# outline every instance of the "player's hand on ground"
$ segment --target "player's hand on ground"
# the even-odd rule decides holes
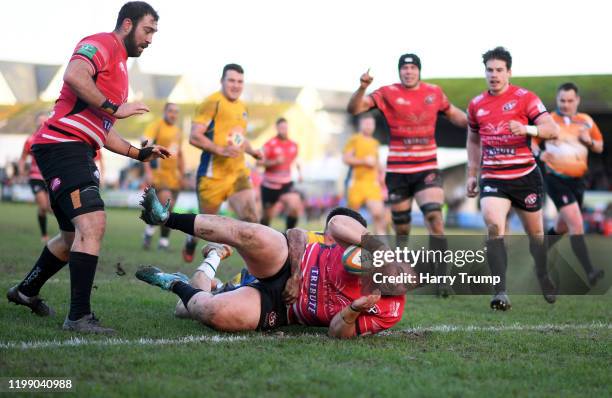
[[[513,120],[509,122],[509,128],[512,133],[512,134],[517,135],[523,136],[527,135],[527,131],[525,125],[519,122]]]
[[[300,283],[300,275],[298,274],[290,277],[287,281],[284,289],[282,294],[283,300],[285,304],[290,305],[296,302],[298,296]]]
[[[472,198],[477,196],[478,192],[478,182],[476,177],[468,177],[466,183],[466,191],[467,197],[468,197]]]
[[[372,82],[373,81],[373,77],[369,74],[370,70],[368,69],[365,73],[361,75],[360,80],[360,87],[364,89],[368,87]]]
[[[148,162],[154,159],[159,159],[157,158],[165,159],[171,156],[170,152],[164,147],[159,145],[151,145],[153,146],[148,146],[141,149],[137,159],[143,162]]]
[[[140,102],[133,102],[131,103],[125,103],[120,105],[117,110],[113,115],[115,117],[119,119],[127,118],[128,117],[139,114],[143,114],[149,112],[149,108],[144,103]]]
[[[375,291],[371,294],[366,296],[362,296],[355,300],[351,305],[352,309],[356,310],[361,313],[369,311],[373,307],[374,307],[376,303],[380,300],[381,296],[379,291]]]

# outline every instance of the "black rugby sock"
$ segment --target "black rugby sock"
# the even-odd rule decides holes
[[[98,256],[93,255],[81,252],[70,252],[69,265],[70,269],[71,289],[71,296],[69,320],[75,321],[91,313],[90,302],[90,298],[98,260]]]
[[[570,240],[572,248],[575,254],[579,260],[584,270],[588,274],[593,271],[593,267],[588,252],[583,234],[579,235],[574,235],[570,236]]]
[[[503,238],[499,238],[497,239],[490,239],[486,241],[487,255],[487,260],[492,276],[499,276],[500,282],[494,286],[495,293],[506,292],[506,280],[507,258],[507,253]]]
[[[547,249],[551,249],[562,237],[564,235],[557,233],[555,229],[556,228],[552,227],[547,231],[546,235]]]
[[[40,256],[31,271],[26,276],[23,281],[19,285],[18,290],[23,294],[29,297],[32,297],[38,295],[40,290],[46,281],[50,278],[65,266],[68,263],[59,259],[45,246]]]
[[[47,219],[46,214],[38,214],[38,216],[37,217],[39,226],[41,233],[42,236],[47,236]]]
[[[194,234],[194,226],[196,215],[194,214],[184,214],[170,213],[168,219],[165,223],[166,227],[179,230],[193,236]]]
[[[171,291],[177,295],[182,301],[186,309],[188,307],[188,303],[193,296],[198,293],[204,291],[200,289],[197,289],[186,283],[181,281],[176,281],[172,286]]]

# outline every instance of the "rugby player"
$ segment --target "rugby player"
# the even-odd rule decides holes
[[[158,15],[150,5],[144,2],[128,2],[120,9],[114,32],[95,34],[82,39],[75,48],[64,75],[64,84],[51,116],[36,133],[32,147],[32,152],[49,189],[51,205],[60,228],[60,234],[48,241],[35,265],[20,284],[11,288],[6,295],[10,302],[28,307],[36,314],[42,316],[52,315],[54,311],[37,296],[44,283],[68,262],[70,270],[70,310],[63,325],[64,330],[92,333],[113,333],[113,329],[103,327],[91,311],[90,296],[106,222],[105,208],[99,192],[99,174],[93,159],[96,150],[103,146],[116,153],[141,161],[167,157],[170,153],[159,145],[138,149],[122,138],[113,127],[115,120],[149,112],[147,106],[140,102],[126,103],[128,92],[127,57],[139,57],[144,49],[151,44],[153,35],[157,30]]]
[[[170,209],[173,209],[180,190],[183,186],[183,179],[185,167],[182,149],[182,132],[177,123],[179,112],[179,106],[173,103],[165,103],[163,118],[155,121],[148,125],[142,138],[142,142],[158,144],[167,148],[172,157],[158,161],[154,166],[144,162],[145,185],[155,187],[161,203],[165,203],[170,199]],[[158,243],[158,249],[168,250],[170,230],[162,226]],[[152,237],[155,231],[155,226],[146,225],[143,240],[143,248],[146,250],[150,249]]]
[[[499,276],[502,281],[495,286],[495,294],[490,304],[493,309],[506,310],[512,307],[506,291],[507,254],[503,239],[508,213],[513,206],[518,215],[529,238],[529,248],[535,262],[537,278],[547,303],[555,303],[555,288],[547,273],[547,258],[544,242],[542,208],[543,186],[542,176],[530,148],[530,137],[538,137],[542,139],[555,139],[558,135],[558,128],[541,101],[535,94],[523,88],[510,84],[512,56],[504,47],[498,47],[482,54],[488,90],[472,99],[468,107],[469,122],[467,144],[468,157],[467,184],[467,197],[475,197],[480,191],[480,202],[482,214],[487,227],[488,239],[486,243],[488,263],[493,276]]]
[[[588,152],[601,153],[603,149],[603,137],[598,127],[588,114],[578,112],[580,98],[577,86],[573,83],[564,83],[558,89],[556,98],[557,108],[552,114],[553,121],[560,127],[559,138],[545,141],[545,150],[540,153],[540,160],[544,162],[544,178],[546,190],[558,210],[556,225],[550,228],[547,233],[549,248],[553,246],[564,234],[569,232],[572,249],[585,271],[589,284],[593,287],[604,275],[604,271],[593,267],[587,248],[584,236],[583,220],[581,211],[585,187],[584,176],[588,169]]]
[[[297,143],[288,138],[288,121],[284,118],[279,118],[276,122],[277,135],[265,143],[263,147],[264,158],[257,163],[265,168],[261,185],[261,196],[263,207],[263,215],[261,223],[266,226],[270,224],[271,219],[275,217],[279,210],[277,203],[281,203],[286,215],[286,229],[294,228],[303,212],[303,205],[299,193],[294,190],[294,184],[291,177],[291,168],[298,155],[298,147]],[[296,163],[297,168],[301,178],[300,165]]]
[[[50,210],[51,212],[47,188],[39,168],[32,154],[31,148],[34,140],[35,134],[31,134],[25,141],[21,156],[18,163],[19,176],[26,176],[25,168],[28,157],[30,157],[30,164],[28,176],[28,182],[35,199],[37,206],[37,217],[41,235],[41,239],[44,244],[48,241],[47,228],[47,214]],[[42,112],[36,115],[36,129],[38,130],[48,118],[48,112]]]
[[[378,153],[379,143],[373,136],[376,126],[376,122],[372,114],[366,113],[359,116],[359,132],[351,137],[344,147],[343,154],[343,162],[349,166],[349,175],[347,187],[347,204],[349,208],[358,211],[364,204],[373,218],[375,234],[384,235],[386,231],[385,210],[381,185],[379,181],[379,173],[380,169]]]
[[[328,334],[333,337],[348,338],[360,335],[376,333],[391,327],[401,319],[405,300],[404,293],[393,296],[382,296],[376,292],[366,295],[361,294],[360,278],[345,271],[341,261],[343,252],[348,245],[360,243],[363,235],[368,234],[365,221],[358,213],[346,208],[339,208],[329,214],[325,230],[326,244],[306,243],[306,235],[297,229],[289,230],[286,236],[266,226],[210,215],[172,214],[158,202],[153,190],[147,190],[142,203],[144,210],[141,217],[149,224],[163,224],[210,241],[233,246],[240,253],[252,275],[259,280],[232,291],[215,295],[210,294],[211,278],[204,272],[196,272],[191,285],[183,274],[167,274],[155,267],[141,267],[136,274],[137,278],[177,294],[193,318],[212,328],[224,331],[269,330],[289,324],[298,324],[329,327]],[[295,282],[295,293],[282,295],[286,285],[290,280]],[[214,260],[218,261],[228,254],[215,250]],[[294,302],[288,308],[284,302]]]
[[[252,222],[259,222],[254,192],[250,178],[250,172],[245,162],[245,152],[257,159],[262,157],[261,152],[254,150],[245,138],[248,114],[246,106],[240,99],[244,85],[244,70],[239,64],[228,64],[224,66],[221,78],[221,90],[207,97],[199,107],[193,120],[189,143],[202,150],[200,163],[197,173],[196,185],[200,214],[217,214],[225,199],[241,220]],[[188,236],[183,251],[183,259],[187,262],[192,262],[197,242],[196,237]]]
[[[368,71],[361,76],[360,85],[349,101],[348,110],[353,115],[361,113],[375,107],[381,111],[387,122],[390,132],[389,154],[387,160],[385,182],[388,189],[388,200],[391,205],[392,221],[399,243],[406,246],[411,224],[411,205],[414,197],[423,214],[425,223],[429,233],[429,249],[442,251],[447,250],[448,244],[444,234],[444,223],[442,215],[442,206],[444,199],[442,181],[437,162],[437,148],[435,138],[435,129],[438,112],[443,113],[453,125],[464,128],[468,125],[465,113],[450,103],[441,88],[421,81],[421,60],[416,54],[404,54],[398,59],[399,83],[381,87],[369,95],[364,94],[373,80]],[[435,264],[436,274],[447,274],[446,263]],[[450,289],[446,286],[438,286],[438,293],[444,297],[448,295]]]

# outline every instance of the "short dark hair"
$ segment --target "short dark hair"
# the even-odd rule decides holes
[[[128,17],[132,22],[135,27],[142,18],[147,15],[151,15],[155,21],[159,21],[159,16],[152,6],[145,2],[141,1],[132,1],[124,4],[121,8],[119,12],[116,24],[115,30],[118,30],[121,26],[124,20]]]
[[[367,112],[367,111],[358,115],[357,118],[359,121],[361,120],[370,118],[376,120],[376,117],[371,112]]]
[[[288,122],[286,118],[282,117],[281,117],[277,119],[275,124],[278,126],[278,125],[282,123],[286,123]]]
[[[499,46],[495,48],[486,52],[482,55],[483,63],[486,67],[486,64],[489,60],[494,59],[501,60],[505,62],[508,70],[510,70],[512,66],[512,57],[509,51],[503,47]]]
[[[576,94],[577,95],[579,94],[579,90],[576,84],[575,84],[571,82],[568,82],[561,84],[558,88],[557,92],[564,91],[568,91],[573,90]]]
[[[231,63],[226,65],[225,65],[223,69],[222,76],[221,78],[223,79],[228,71],[233,71],[237,72],[241,74],[244,74],[244,69],[239,64]]]
[[[325,227],[326,229],[329,222],[334,216],[339,215],[347,216],[352,218],[359,222],[363,226],[367,229],[367,223],[361,214],[356,211],[346,207],[337,207],[332,209],[326,218]]]
[[[172,102],[166,102],[163,108],[164,113],[170,106],[179,106],[176,103]]]

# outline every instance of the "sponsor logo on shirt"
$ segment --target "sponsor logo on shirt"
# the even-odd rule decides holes
[[[318,266],[314,266],[310,272],[309,278],[308,297],[308,308],[307,306],[309,312],[316,316],[317,310],[317,299],[319,274],[319,270]]]
[[[109,119],[105,118],[103,118],[103,126],[104,130],[108,133],[113,124]]]
[[[396,99],[396,103],[400,105],[410,105],[410,101],[405,99],[401,97],[399,97]]]
[[[482,117],[487,115],[491,112],[482,108],[479,108],[476,115],[478,117]]]
[[[76,54],[82,55],[87,58],[91,60],[92,60],[95,55],[97,51],[97,48],[91,44],[83,44],[76,52]]]
[[[542,102],[539,102],[537,105],[537,107],[538,111],[542,113],[547,111],[546,107],[545,106]]]

